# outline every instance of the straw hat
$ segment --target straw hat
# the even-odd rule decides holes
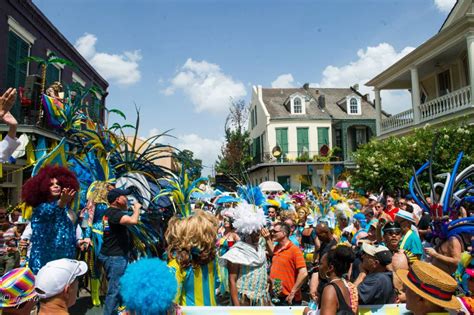
[[[460,303],[454,295],[457,287],[457,283],[450,275],[438,268],[428,263],[421,261],[414,261],[410,270],[397,270],[396,273],[405,285],[418,295],[432,303],[447,309],[457,310],[461,308]]]

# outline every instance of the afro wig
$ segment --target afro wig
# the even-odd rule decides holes
[[[77,191],[79,190],[79,183],[74,173],[64,167],[58,166],[45,166],[39,171],[37,175],[32,177],[25,182],[22,188],[22,199],[28,206],[36,207],[42,203],[48,202],[51,198],[50,191],[51,180],[56,179],[61,188],[68,188]]]
[[[173,269],[168,267],[165,262],[157,258],[141,259],[129,265],[126,269],[125,273],[120,280],[120,293],[128,309],[142,315],[166,314],[173,304],[173,300],[177,292],[177,281]]]

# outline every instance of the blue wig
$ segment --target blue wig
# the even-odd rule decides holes
[[[165,314],[171,307],[177,292],[177,282],[173,270],[167,266],[165,262],[157,258],[143,259],[129,265],[120,281],[120,293],[127,309],[134,311],[141,315],[156,314]]]

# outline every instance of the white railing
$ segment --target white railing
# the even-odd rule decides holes
[[[459,111],[470,106],[471,98],[471,93],[470,88],[471,87],[467,86],[453,92],[437,98],[420,105],[420,122],[424,122],[455,112]]]
[[[385,133],[393,130],[400,129],[413,124],[413,111],[414,110],[410,109],[403,112],[393,115],[388,118],[382,120],[381,123],[381,133]]]

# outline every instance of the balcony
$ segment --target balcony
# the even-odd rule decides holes
[[[468,109],[474,109],[471,100],[471,94],[470,87],[468,86],[421,104],[419,108],[419,121],[415,122],[415,116],[412,108],[410,109],[392,116],[381,121],[381,136],[387,136],[409,132],[414,127],[418,127],[427,123],[436,123],[441,120],[444,121],[449,116],[461,114]]]
[[[253,162],[254,165],[262,163],[297,163],[320,162],[339,161],[342,159],[337,154],[330,157],[328,156],[321,156],[319,151],[306,151],[302,152],[294,151],[290,151],[286,153],[283,153],[281,157],[277,159],[273,157],[272,152],[264,152],[263,155],[258,155],[254,157]]]

